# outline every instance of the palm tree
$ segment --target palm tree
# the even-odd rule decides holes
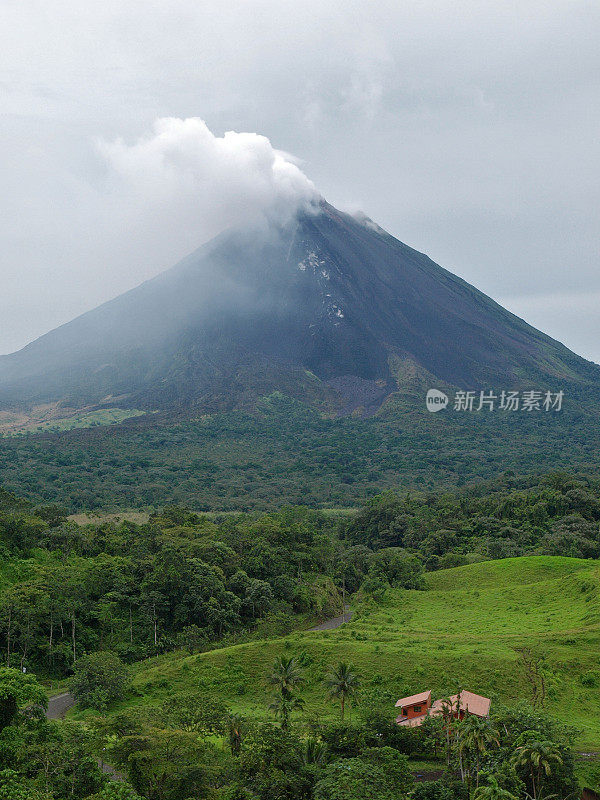
[[[332,668],[325,681],[330,699],[334,699],[339,698],[341,705],[341,718],[343,722],[346,701],[357,694],[360,683],[360,678],[353,670],[352,666],[342,661]]]
[[[458,740],[458,751],[462,770],[463,756],[473,758],[476,778],[476,789],[479,785],[479,777],[481,756],[485,754],[491,745],[499,746],[499,739],[497,730],[489,720],[470,714],[464,720],[461,725]],[[470,785],[471,770],[468,769],[468,782]]]
[[[441,712],[445,737],[446,749],[446,755],[447,767],[450,767],[452,751],[451,730],[455,712],[453,701],[451,697],[447,697],[440,700]],[[456,717],[459,717],[460,705],[460,692],[457,697],[456,713]]]
[[[295,710],[303,710],[305,704],[303,699],[292,694],[282,689],[280,692],[275,694],[269,708],[274,714],[276,718],[281,720],[281,728],[284,730],[289,730],[291,713]]]
[[[491,775],[488,778],[488,784],[484,786],[479,786],[476,790],[473,796],[473,800],[519,800],[514,794],[507,790],[499,786],[497,779]]]
[[[239,755],[241,748],[243,736],[244,718],[237,714],[232,714],[227,717],[226,723],[228,739],[231,752],[234,756]]]
[[[520,743],[516,748],[513,758],[514,765],[527,768],[531,779],[533,800],[536,800],[544,776],[549,777],[552,773],[552,765],[562,765],[563,761],[557,746],[550,741],[537,739],[538,735],[535,731],[526,731],[518,738]]]
[[[295,710],[301,710],[304,706],[304,701],[294,693],[304,681],[302,670],[297,659],[281,656],[275,662],[268,682],[276,688],[270,708],[277,718],[281,719],[281,726],[283,730],[288,730],[291,713]]]
[[[281,655],[274,663],[272,671],[269,677],[269,683],[276,687],[276,691],[281,692],[293,693],[304,681],[301,667],[297,659],[293,657],[289,658]]]

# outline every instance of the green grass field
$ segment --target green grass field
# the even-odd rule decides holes
[[[321,632],[296,632],[283,639],[257,641],[190,656],[179,652],[148,660],[135,666],[133,704],[158,704],[169,695],[182,691],[206,691],[221,698],[231,709],[256,718],[268,718],[268,689],[265,679],[277,654],[307,654],[304,716],[334,717],[339,711],[326,700],[322,682],[329,666],[342,659],[349,660],[363,676],[363,694],[393,717],[395,698],[429,688],[438,696],[462,687],[491,697],[494,703],[511,705],[529,698],[530,691],[514,648],[526,646],[545,654],[548,691],[546,712],[579,728],[578,750],[600,751],[600,562],[556,557],[526,557],[479,563],[427,575],[428,591],[394,590],[381,605],[357,604],[352,621],[336,630]]]
[[[83,412],[61,417],[52,417],[48,419],[32,417],[20,423],[18,421],[12,424],[5,422],[5,428],[0,431],[0,435],[7,436],[19,436],[36,433],[59,433],[77,429],[81,429],[99,426],[114,425],[133,417],[144,415],[146,412],[135,409],[127,409],[111,408]]]

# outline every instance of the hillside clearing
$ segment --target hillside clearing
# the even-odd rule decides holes
[[[429,687],[437,697],[461,686],[491,697],[495,704],[513,704],[528,699],[531,693],[515,649],[528,646],[544,655],[548,692],[546,711],[581,730],[577,743],[581,750],[600,750],[600,603],[599,594],[600,566],[597,561],[556,557],[525,557],[473,564],[427,575],[428,591],[393,590],[381,605],[355,604],[353,620],[333,631],[296,632],[284,638],[241,644],[196,655],[175,652],[141,662],[134,668],[134,695],[129,702],[156,705],[175,692],[204,691],[223,700],[234,711],[266,720],[269,690],[264,680],[275,657],[283,652],[306,654],[305,716],[334,717],[338,709],[326,702],[322,682],[330,664],[343,659],[350,661],[363,675],[363,695],[393,716],[395,698]]]

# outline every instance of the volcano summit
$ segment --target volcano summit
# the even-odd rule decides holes
[[[58,401],[71,407],[125,406],[148,410],[193,409],[211,411],[251,407],[259,397],[278,391],[335,413],[373,413],[390,394],[409,388],[419,381],[469,389],[528,386],[572,386],[577,394],[600,387],[600,369],[513,315],[478,290],[388,234],[370,220],[343,213],[323,201],[314,212],[302,211],[286,225],[267,224],[223,233],[162,274],[37,339],[19,352],[0,358],[0,402],[4,408]]]

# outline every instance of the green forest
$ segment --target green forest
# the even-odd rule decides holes
[[[120,424],[73,429],[57,435],[51,431],[0,438],[0,478],[5,489],[38,503],[60,503],[72,512],[84,510],[157,510],[167,503],[184,505],[198,511],[247,511],[273,509],[288,505],[328,508],[356,506],[384,489],[422,489],[458,488],[492,478],[509,469],[518,474],[542,474],[561,468],[589,475],[596,472],[596,455],[600,447],[596,410],[590,410],[569,395],[560,414],[463,413],[431,414],[426,411],[422,395],[393,395],[376,416],[369,418],[329,418],[290,398],[276,393],[260,401],[254,413],[237,411],[197,417],[152,414],[135,417]]]
[[[190,800],[194,798],[312,800],[499,798],[572,797],[579,785],[596,786],[600,775],[593,755],[599,749],[600,623],[600,480],[555,471],[535,479],[506,471],[500,478],[444,492],[386,491],[344,515],[294,505],[261,512],[216,514],[171,504],[153,512],[146,523],[110,521],[79,525],[69,519],[70,508],[24,499],[5,489],[0,494],[0,645],[4,665],[0,670],[0,797],[53,800]],[[432,717],[420,728],[406,729],[394,724],[396,698],[431,688],[438,699],[468,689],[492,697],[492,715],[485,719],[470,715],[454,725],[443,717]],[[47,718],[45,709],[67,692],[76,702],[64,720]],[[347,624],[311,631],[318,622],[339,616],[347,609]]]

